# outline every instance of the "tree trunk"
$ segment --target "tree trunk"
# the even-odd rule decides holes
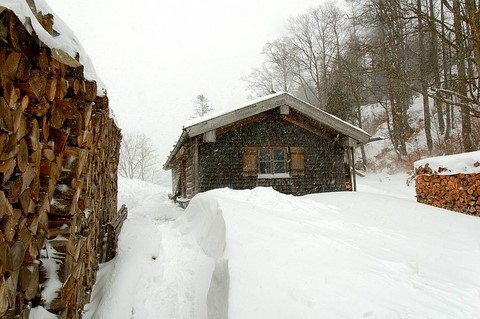
[[[430,16],[429,20],[430,36],[430,52],[429,56],[431,60],[432,66],[432,70],[434,78],[433,86],[437,89],[441,88],[440,87],[440,75],[438,57],[438,41],[437,34],[434,21],[435,17],[434,5],[433,0],[429,0],[429,10]],[[441,134],[443,135],[445,131],[445,127],[444,114],[442,104],[438,99],[434,99],[434,106],[437,111],[439,129]],[[439,93],[435,94],[439,96]]]
[[[453,0],[454,22],[454,26],[456,39],[457,67],[458,74],[457,83],[457,91],[460,96],[461,102],[466,104],[468,103],[467,94],[466,68],[465,61],[467,55],[465,42],[461,18],[461,9],[460,0]],[[475,150],[471,135],[471,120],[469,112],[466,108],[462,107],[461,114],[462,112],[462,138],[463,150],[467,152]]]
[[[429,104],[428,91],[428,86],[426,80],[426,70],[425,55],[424,38],[424,34],[422,18],[422,11],[421,0],[417,0],[417,10],[418,32],[419,57],[421,90],[423,98],[423,105],[424,117],[425,131],[427,146],[429,153],[431,154],[433,149],[433,145],[431,131],[431,124]]]
[[[446,45],[445,41],[442,41],[442,57],[443,71],[444,83],[443,88],[450,89],[450,84],[451,77],[449,64],[450,64],[448,57],[447,45]],[[445,133],[445,140],[448,140],[450,137],[451,127],[452,129],[451,107],[449,103],[445,103],[446,124]],[[441,2],[440,11],[440,17],[441,21],[445,21],[445,17],[444,6],[443,2]],[[444,22],[441,25],[441,32],[442,38],[447,38]],[[448,96],[445,97],[448,99]]]

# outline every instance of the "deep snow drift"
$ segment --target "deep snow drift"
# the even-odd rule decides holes
[[[413,187],[405,186],[405,177],[372,176],[359,181],[359,192],[328,193],[297,197],[280,194],[269,188],[240,191],[221,189],[197,195],[184,212],[166,199],[166,189],[139,181],[120,180],[120,199],[129,205],[129,216],[122,230],[117,257],[101,267],[91,304],[87,307],[86,318],[227,318],[328,318],[480,318],[480,219],[416,203],[413,194]],[[164,222],[179,215],[175,222]],[[387,194],[400,194],[401,199]]]
[[[448,212],[400,199],[372,194],[352,193],[317,194],[300,198],[281,194],[267,188],[259,188],[249,191],[215,190],[197,196],[186,211],[174,224],[187,236],[192,236],[207,254],[228,263],[229,300],[228,305],[228,318],[478,318],[480,314],[480,277],[477,270],[480,265],[480,219]],[[222,241],[226,245],[224,254],[217,253]],[[223,217],[226,227],[226,236],[220,226]]]
[[[297,197],[280,194],[266,187],[248,191],[217,190],[198,195],[186,210],[174,223],[164,223],[165,216],[170,219],[183,212],[166,200],[166,189],[135,181],[120,180],[120,200],[126,201],[130,208],[130,214],[120,238],[118,256],[102,267],[91,305],[86,314],[87,318],[220,318],[227,315],[231,318],[480,318],[480,278],[477,271],[480,266],[480,219],[415,203],[412,188],[404,184],[404,179],[377,176],[361,179],[358,193],[331,193]],[[394,193],[409,200],[388,196]],[[382,192],[382,195],[367,192]]]

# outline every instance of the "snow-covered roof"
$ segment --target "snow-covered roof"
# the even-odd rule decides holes
[[[0,12],[7,8],[13,11],[25,26],[29,33],[35,32],[41,42],[50,48],[55,52],[60,55],[68,54],[73,62],[78,53],[80,64],[84,66],[84,75],[87,80],[96,81],[97,85],[97,94],[101,96],[105,95],[105,86],[100,78],[96,73],[93,64],[88,55],[76,37],[70,29],[59,17],[55,15],[53,11],[48,5],[45,0],[33,0],[35,5],[32,9],[26,0],[0,0]],[[52,35],[44,29],[37,19],[35,11],[45,14],[52,14],[54,17],[54,23],[53,28],[56,33]]]
[[[480,151],[473,151],[475,152],[470,152],[446,156],[432,157],[419,160],[414,163],[415,169],[419,168],[421,165],[424,169],[427,163],[429,167],[435,174],[447,175],[451,175],[461,173],[467,174],[470,173],[480,173]]]
[[[182,134],[179,139],[163,167],[167,167],[176,154],[187,139],[234,123],[255,115],[280,107],[285,105],[306,116],[328,127],[361,143],[365,143],[369,140],[370,136],[367,132],[306,102],[303,101],[286,92],[280,92],[262,97],[234,107],[226,111],[213,113],[206,116],[190,120],[184,125]]]
[[[236,106],[226,111],[217,113],[213,113],[206,116],[190,120],[185,125],[183,129],[187,131],[190,137],[192,137],[223,126],[228,125],[251,116],[276,108],[282,105],[288,105],[297,111],[314,119],[321,123],[362,143],[366,143],[370,137],[368,133],[361,129],[314,106],[297,98],[290,94],[285,92],[278,92]]]
[[[245,102],[223,111],[213,112],[201,117],[194,118],[190,119],[184,124],[183,128],[188,128],[206,121],[223,116],[224,115],[234,112],[250,105],[259,103],[274,97],[284,94],[284,92],[279,92],[265,96],[259,97],[255,99]]]

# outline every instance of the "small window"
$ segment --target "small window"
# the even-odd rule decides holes
[[[274,178],[279,178],[302,177],[305,175],[304,159],[304,151],[303,147],[245,147],[243,150],[243,177]]]
[[[258,170],[259,174],[278,174],[287,173],[287,148],[263,148],[258,150]]]

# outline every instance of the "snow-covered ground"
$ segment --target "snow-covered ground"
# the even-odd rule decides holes
[[[91,304],[87,306],[85,318],[227,318],[350,318],[480,318],[480,219],[416,203],[413,186],[406,184],[407,175],[376,175],[359,179],[359,192],[328,193],[297,197],[280,194],[269,188],[239,191],[225,189],[215,190],[196,196],[185,211],[173,205],[166,197],[168,189],[143,182],[121,179],[119,200],[129,205],[129,215],[120,234],[118,256],[101,267]]]

